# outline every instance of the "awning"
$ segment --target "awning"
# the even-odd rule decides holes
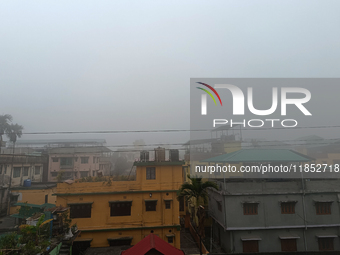
[[[166,201],[173,201],[173,199],[172,198],[169,198],[165,199],[162,200]]]
[[[118,200],[120,201],[116,200],[118,201],[109,201],[109,203],[124,203],[124,202],[128,203],[132,203],[132,200]]]
[[[93,202],[83,202],[79,203],[67,203],[67,205],[84,205],[93,204]]]
[[[333,200],[329,200],[317,199],[313,199],[313,202],[318,203],[319,202],[324,203],[329,202],[327,203],[332,203],[335,201]]]
[[[166,237],[175,237],[175,234],[167,234]]]
[[[316,235],[317,238],[336,238],[339,236],[337,235]]]
[[[258,204],[261,202],[257,201],[243,201],[240,203],[245,203],[250,204],[250,203],[254,204]]]
[[[283,240],[288,239],[298,239],[301,237],[297,236],[295,236],[291,235],[293,236],[287,235],[283,235],[285,236],[279,236],[279,239]]]
[[[108,238],[106,239],[110,241],[117,240],[132,240],[133,238],[133,236],[122,236],[122,237]]]
[[[262,240],[259,236],[252,236],[248,237],[241,237],[241,240],[244,241],[252,241],[257,240],[259,240],[257,241]]]

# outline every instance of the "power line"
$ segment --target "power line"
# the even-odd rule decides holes
[[[193,132],[193,131],[197,132],[212,131],[217,132],[222,130],[200,129],[160,129],[158,130],[118,130],[96,131],[52,131],[30,132],[24,132],[21,134],[32,135],[36,135],[59,134],[107,134],[128,133],[157,133],[180,132]],[[243,128],[241,129],[242,131],[247,130],[255,131],[262,130],[279,130],[286,129],[284,130],[295,129],[300,129],[333,128],[339,128],[340,126],[340,125],[331,125],[327,126],[317,126],[295,127],[288,127],[266,128]],[[239,129],[239,126],[235,126],[235,128]]]

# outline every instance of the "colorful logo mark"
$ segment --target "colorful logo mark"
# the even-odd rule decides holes
[[[197,83],[205,86],[210,89],[210,90],[214,92],[214,93],[218,98],[220,102],[220,103],[222,107],[222,102],[220,97],[216,90],[214,88],[207,84],[201,82],[197,82]],[[217,105],[216,101],[214,97],[211,93],[211,92],[203,88],[197,87],[197,88],[206,92],[213,100],[215,104],[216,105]]]

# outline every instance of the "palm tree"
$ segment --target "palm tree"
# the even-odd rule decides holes
[[[8,114],[4,114],[6,115],[0,115],[0,155],[1,153],[1,149],[3,140],[2,136],[8,131],[9,126],[9,122],[13,121],[12,120],[12,116]]]
[[[200,238],[200,254],[202,254],[202,240],[205,236],[204,225],[204,209],[203,204],[207,204],[208,198],[208,194],[207,190],[210,188],[218,190],[218,186],[215,182],[209,181],[202,182],[202,178],[192,178],[191,179],[189,175],[187,176],[191,183],[184,183],[179,190],[177,196],[178,200],[185,198],[188,202],[194,200],[195,204],[195,212],[197,209],[197,219],[198,230],[197,232]]]
[[[207,203],[208,198],[208,194],[207,192],[208,188],[212,188],[218,190],[218,186],[215,182],[209,181],[202,182],[202,178],[191,178],[188,174],[187,178],[188,177],[191,182],[192,183],[184,183],[179,190],[177,195],[178,199],[186,198],[184,199],[189,200],[190,200],[194,199],[196,203],[196,206],[203,205]]]
[[[23,126],[22,126],[18,124],[9,124],[8,127],[6,134],[10,141],[12,142],[13,146],[13,153],[14,155],[15,144],[17,140],[18,136],[20,138],[22,135]]]
[[[13,149],[12,154],[13,152],[12,159],[12,164],[10,174],[9,186],[8,191],[8,206],[7,211],[8,209],[8,216],[10,213],[10,207],[11,193],[10,193],[12,178],[14,161],[15,145],[16,142],[18,137],[20,138],[22,135],[23,126],[22,126],[18,124],[12,124],[8,125],[8,130],[7,128],[6,134],[9,139],[12,143],[13,145]]]

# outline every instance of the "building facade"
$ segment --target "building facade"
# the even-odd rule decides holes
[[[250,252],[311,251],[328,251],[340,249],[339,231],[340,223],[340,180],[299,179],[282,181],[274,180],[229,180],[216,181],[220,187],[219,191],[209,191],[209,204],[210,216],[214,219],[213,230],[214,240],[227,252],[235,253]]]
[[[160,162],[152,161],[135,162],[136,170],[136,176],[133,181],[114,181],[108,178],[104,181],[94,178],[92,182],[82,182],[78,180],[71,184],[63,183],[58,183],[57,188],[57,205],[70,207],[70,216],[72,219],[72,225],[76,223],[82,234],[74,241],[88,243],[93,247],[99,247],[125,245],[135,245],[145,237],[152,233],[158,236],[176,248],[180,248],[180,234],[179,203],[176,196],[178,190],[183,182],[182,161],[173,162],[165,161]]]
[[[55,182],[64,180],[69,179],[73,179],[71,180],[92,176],[97,176],[99,171],[101,171],[101,165],[107,165],[100,162],[100,158],[102,158],[107,153],[111,153],[111,150],[106,147],[101,146],[99,147],[90,147],[75,147],[53,148],[49,149],[48,154],[49,154],[48,177],[48,182]]]

